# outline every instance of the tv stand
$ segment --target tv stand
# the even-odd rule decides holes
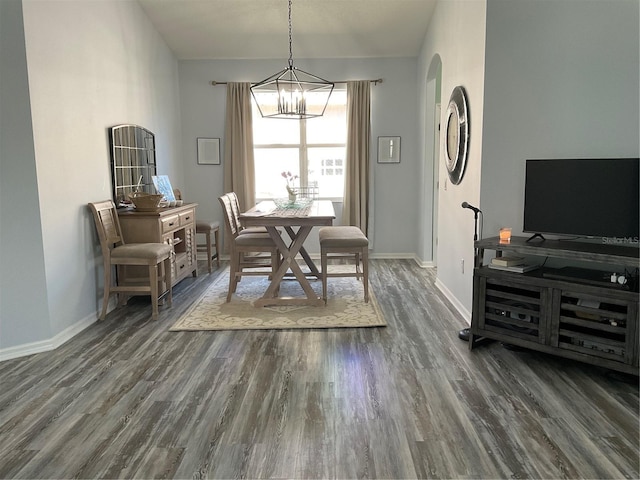
[[[577,270],[572,267],[563,273],[545,267],[523,274],[487,268],[482,261],[485,250],[493,250],[500,254],[506,252],[535,257],[552,257],[572,261],[591,262],[611,266],[612,271],[635,270],[640,264],[640,249],[615,245],[551,240],[529,243],[526,237],[512,237],[510,244],[501,244],[498,236],[474,242],[478,253],[474,275],[473,307],[469,343],[469,348],[474,349],[474,338],[488,338],[509,344],[576,360],[638,376],[639,372],[639,293],[615,284],[608,283],[592,269]]]
[[[570,266],[566,266],[561,268],[553,268],[545,269],[543,273],[543,277],[561,280],[571,281],[573,282],[598,286],[628,290],[630,285],[629,284],[621,285],[617,283],[612,283],[610,279],[612,273],[599,270],[595,270]]]
[[[539,241],[544,241],[546,240],[544,236],[543,235],[539,233],[536,233],[530,237],[526,240],[526,242],[530,242],[538,238],[539,238]]]

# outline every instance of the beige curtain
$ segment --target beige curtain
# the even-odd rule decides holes
[[[357,226],[368,236],[368,222],[370,210],[369,198],[370,186],[370,139],[371,135],[370,118],[370,81],[348,81],[347,86],[347,120],[348,126],[346,156],[345,186],[343,210],[343,224]]]
[[[225,135],[224,168],[224,187],[225,193],[233,191],[237,194],[242,212],[255,205],[255,177],[253,144],[252,113],[250,83],[237,83],[229,82],[227,87]]]

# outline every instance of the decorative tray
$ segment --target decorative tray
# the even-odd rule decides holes
[[[314,201],[309,198],[296,199],[295,201],[292,201],[287,198],[277,198],[273,200],[277,208],[286,209],[295,209],[304,208],[310,205]]]

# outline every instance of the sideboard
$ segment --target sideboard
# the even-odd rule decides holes
[[[639,361],[638,339],[639,335],[639,294],[636,288],[609,282],[610,272],[636,271],[639,265],[639,248],[568,241],[546,240],[542,242],[527,242],[525,237],[513,237],[510,243],[504,244],[496,237],[476,241],[477,255],[473,286],[473,307],[469,343],[470,350],[474,347],[474,340],[483,337],[628,373],[638,375]],[[499,257],[504,253],[531,256],[538,259],[535,263],[545,264],[545,257],[583,262],[594,269],[576,269],[578,274],[567,275],[564,269],[539,268],[527,273],[517,273],[493,269],[483,265],[484,250],[494,250]],[[608,264],[612,269],[608,274],[595,269],[597,264]]]
[[[197,276],[197,266],[195,236],[195,212],[197,204],[190,203],[176,207],[160,208],[155,211],[139,211],[133,208],[121,210],[118,213],[124,239],[126,243],[139,243],[156,242],[167,243],[173,246],[175,253],[172,263],[172,284],[174,285],[189,275]],[[144,270],[137,270],[130,268],[126,270],[127,280],[131,281],[138,277],[143,278],[146,274]]]

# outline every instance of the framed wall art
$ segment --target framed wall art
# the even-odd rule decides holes
[[[378,163],[400,163],[400,158],[401,136],[380,136],[378,139]]]
[[[197,138],[197,163],[201,165],[220,165],[220,138]]]

